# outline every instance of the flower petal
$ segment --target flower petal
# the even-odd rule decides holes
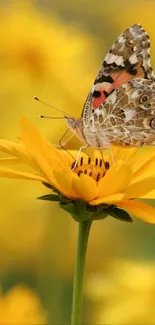
[[[111,149],[112,153],[110,154],[113,155],[114,161],[122,160],[127,162],[132,159],[135,155],[137,151],[137,148],[129,147],[129,148],[118,146],[112,146]]]
[[[90,202],[89,201],[90,205],[94,205],[107,204],[112,204],[116,202],[117,201],[121,201],[123,197],[123,194],[121,193],[115,193],[117,194],[113,194],[109,196],[103,198],[95,199]]]
[[[21,144],[14,142],[1,139],[0,140],[0,151],[1,151],[17,158],[20,159],[25,162],[28,162],[29,159],[28,156],[27,152],[26,152],[24,147]]]
[[[53,175],[56,181],[57,185],[57,187],[60,191],[62,193],[66,196],[70,198],[77,198],[77,196],[73,190],[72,187],[71,182],[72,184],[72,179],[75,178],[75,179],[79,177],[74,173],[70,171],[65,169],[57,170],[54,169],[53,171]]]
[[[34,151],[38,152],[41,156],[44,156],[51,166],[51,167],[56,168],[70,167],[70,163],[67,159],[67,156],[62,154],[61,150],[59,150],[55,148],[49,142],[42,138],[42,137],[38,131],[35,127],[30,121],[23,117],[21,120],[21,134],[22,140],[25,146],[28,151]]]
[[[149,199],[155,199],[155,190],[151,191],[144,195],[143,196],[142,198]]]
[[[50,184],[59,190],[60,190],[60,188],[59,184],[57,184],[53,175],[53,170],[49,164],[44,157],[45,156],[41,156],[38,152],[32,152],[34,151],[30,152],[30,153],[36,164],[37,168],[38,171],[39,169],[39,173],[47,180],[46,182]]]
[[[38,175],[33,174],[29,173],[22,172],[16,171],[12,169],[6,168],[0,168],[0,177],[4,177],[18,179],[26,179],[35,180],[43,182],[46,182],[47,184],[47,179]]]
[[[102,155],[103,155],[104,161],[109,161],[110,159],[110,149],[104,149],[104,151],[103,151],[101,156],[101,152],[98,150],[94,150],[93,153],[93,160],[95,161],[96,158],[100,159],[98,160],[102,159]]]
[[[150,223],[155,224],[155,208],[142,202],[134,200],[125,200],[117,203],[116,201],[116,205],[125,210],[130,214],[130,213],[134,215],[136,217],[148,223]]]
[[[124,194],[124,199],[137,198],[139,198],[145,195],[149,192],[155,189],[155,177],[149,177],[133,183],[130,185]]]
[[[138,150],[134,160],[132,164],[133,171],[134,175],[134,177],[141,177],[146,176],[148,177],[154,174],[155,176],[155,148],[153,147],[149,147],[145,148],[139,148],[139,150]]]
[[[91,177],[87,175],[81,174],[80,177],[72,179],[72,187],[77,196],[78,197],[82,199],[87,202],[91,201],[92,200],[96,197],[97,193],[97,187],[96,183]]]
[[[74,157],[74,161],[73,158],[71,156],[69,157],[70,161],[70,165],[76,160],[78,155],[79,151],[75,150],[69,150],[68,152]],[[79,156],[78,162],[80,162],[81,156],[83,159],[83,164],[88,164],[88,155],[82,151]],[[68,155],[67,151],[66,154]]]
[[[98,195],[97,195],[99,198],[111,195],[112,194],[119,193],[123,193],[126,189],[130,183],[132,178],[132,170],[130,165],[126,164],[122,161],[118,161],[108,170],[104,178],[103,178],[99,181],[98,188]]]
[[[1,158],[0,161],[0,165],[7,165],[10,164],[8,165],[13,164],[23,163],[23,161],[21,161],[21,159],[14,157],[10,157],[12,158]]]
[[[18,143],[5,140],[0,139],[0,151],[4,152],[5,153],[9,154],[14,157],[11,159],[18,159],[22,162],[26,163],[36,170],[36,168],[38,172],[37,166],[35,162],[35,160],[26,150],[23,145],[22,145]]]

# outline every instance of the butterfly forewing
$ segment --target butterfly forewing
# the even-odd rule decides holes
[[[88,127],[89,121],[99,108],[106,100],[108,96],[126,82],[135,78],[142,78],[149,79],[153,81],[155,80],[153,70],[150,64],[150,40],[148,35],[140,24],[135,24],[129,28],[123,33],[121,34],[111,48],[106,57],[101,67],[88,96],[84,106],[82,114],[84,127]]]

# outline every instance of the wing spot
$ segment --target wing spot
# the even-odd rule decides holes
[[[148,102],[149,98],[149,96],[147,95],[143,95],[140,99],[140,103],[144,103]]]
[[[100,83],[107,82],[112,84],[114,82],[113,78],[109,75],[108,76],[102,75],[101,77],[97,78],[96,79],[94,83],[95,84]]]
[[[101,96],[101,92],[97,90],[96,89],[93,93],[93,97],[98,98]]]
[[[137,50],[137,46],[134,46],[131,48],[132,52],[136,52]]]
[[[137,71],[134,66],[134,65],[129,62],[129,60],[125,60],[124,63],[125,66],[128,73],[130,73],[132,75],[136,75]]]
[[[104,94],[106,98],[110,95],[105,91],[103,91]]]
[[[150,120],[150,125],[152,129],[155,129],[155,118],[154,118]]]
[[[151,104],[149,103],[145,103],[144,106],[146,108],[150,108],[151,106]]]

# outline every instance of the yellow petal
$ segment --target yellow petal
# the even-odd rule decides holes
[[[142,202],[134,200],[125,200],[117,203],[116,201],[116,205],[125,210],[130,214],[132,214],[138,218],[148,223],[150,223],[155,224],[155,208]]]
[[[96,197],[97,191],[97,187],[96,183],[92,178],[87,175],[81,174],[80,177],[72,179],[72,186],[73,190],[79,198],[83,199],[84,201],[88,202],[92,200]]]
[[[21,120],[21,134],[22,140],[24,144],[28,151],[35,151],[37,152],[46,159],[53,168],[60,167],[64,167],[68,166],[67,156],[65,155],[63,156],[62,150],[58,150],[52,146],[49,142],[42,138],[42,137],[35,127],[30,121],[23,117]]]
[[[155,190],[151,191],[144,195],[143,196],[142,198],[149,199],[155,199]]]
[[[88,202],[91,204],[89,205],[93,205],[108,204],[112,204],[116,202],[117,201],[121,201],[123,197],[123,194],[121,193],[117,193],[112,195],[102,198],[92,200],[94,201]]]
[[[70,165],[76,160],[78,155],[79,151],[75,150],[69,150],[69,154],[70,152],[71,154],[74,158],[74,161],[73,158],[70,156],[69,160],[70,158]],[[83,159],[83,164],[87,164],[88,162],[88,155],[82,151],[80,154],[78,161],[78,165],[82,156]],[[68,155],[68,152],[65,153]]]
[[[112,157],[115,163],[116,162],[119,160],[128,161],[129,159],[131,160],[135,155],[137,151],[137,148],[126,148],[112,145],[111,148],[107,149],[106,149],[102,151],[103,155],[105,161],[109,161],[111,166],[112,165],[112,161],[111,163]],[[94,157],[101,158],[101,152],[97,151],[94,152]]]
[[[70,169],[71,167],[72,162],[74,161],[74,157],[71,157],[70,153],[69,155],[69,151],[67,151],[61,148],[62,149],[57,149],[50,143],[46,141],[46,145],[45,147],[46,153],[50,163],[53,167],[54,168],[56,168],[58,164],[58,167]]]
[[[22,162],[24,162],[31,166],[32,168],[37,169],[37,167],[35,161],[31,155],[30,155],[22,145],[18,143],[5,140],[0,139],[0,151],[4,152],[13,156],[15,156],[11,159],[18,159]]]
[[[131,166],[122,162],[124,161],[118,161],[108,170],[104,178],[103,178],[99,181],[98,188],[98,195],[97,195],[99,198],[111,195],[112,194],[119,193],[123,193],[126,189],[130,183],[132,178],[132,171]]]
[[[38,175],[33,174],[29,173],[21,172],[17,171],[7,168],[0,168],[0,177],[10,178],[19,179],[24,179],[35,180],[48,183],[47,179]]]
[[[72,181],[73,178],[77,178],[78,176],[72,172],[68,170],[62,169],[60,170],[53,170],[53,175],[55,179],[59,189],[61,193],[62,193],[66,196],[70,198],[77,198],[77,196],[74,192],[71,185]]]
[[[139,150],[138,150],[132,165],[134,176],[135,177],[139,177],[141,176],[148,177],[151,175],[155,175],[155,148],[151,147],[146,147],[148,148],[139,148]]]
[[[24,147],[21,144],[14,142],[1,139],[0,140],[0,151],[1,151],[17,158],[21,159],[23,161],[27,162],[29,158],[28,157],[27,152],[26,152]]]
[[[109,149],[105,149],[102,151],[102,155],[101,156],[101,152],[98,150],[94,150],[93,155],[93,160],[95,161],[96,158],[100,159],[98,160],[102,159],[102,157],[103,155],[104,161],[109,161],[110,159],[110,147]]]
[[[0,161],[0,165],[7,165],[10,164],[8,165],[13,164],[23,163],[24,162],[19,159],[20,158],[13,157],[9,158],[1,158]]]
[[[124,194],[124,199],[137,198],[139,198],[145,195],[149,192],[155,189],[155,177],[149,177],[151,178],[146,178],[136,182],[132,183],[129,187]]]
[[[111,155],[109,156],[113,155],[114,161],[115,162],[119,160],[123,160],[125,163],[125,161],[127,162],[132,159],[135,155],[137,151],[137,148],[129,147],[129,148],[117,146],[112,146],[111,149]]]
[[[48,183],[52,185],[59,190],[60,189],[59,184],[57,184],[53,175],[53,170],[44,157],[45,156],[41,156],[38,152],[33,152],[32,150],[31,155],[35,162],[37,167],[37,170],[39,170],[39,172],[47,181],[48,179]]]

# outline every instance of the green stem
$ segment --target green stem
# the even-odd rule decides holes
[[[83,222],[79,222],[78,233],[78,239],[77,248],[76,261],[74,274],[73,295],[72,312],[71,325],[79,325],[81,324],[82,304],[82,291],[84,274],[84,270],[86,257],[86,253],[89,234],[90,229],[92,221],[81,221]]]

